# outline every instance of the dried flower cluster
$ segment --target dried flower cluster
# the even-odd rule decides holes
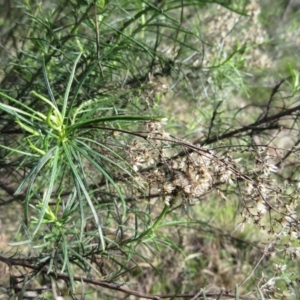
[[[239,16],[235,13],[226,9],[222,6],[216,5],[215,9],[211,9],[205,14],[204,14],[202,23],[205,28],[204,32],[205,40],[212,46],[206,47],[205,55],[202,63],[205,67],[211,65],[214,59],[221,50],[225,58],[236,50],[236,45],[246,45],[252,49],[245,57],[248,65],[254,67],[267,67],[271,66],[272,62],[269,56],[260,46],[268,39],[268,35],[266,31],[258,21],[258,17],[261,9],[257,1],[253,0],[247,5],[246,9],[247,17]]]
[[[242,219],[237,228],[242,230],[249,223],[254,224],[265,233],[267,246],[265,252],[266,256],[273,253],[279,257],[282,255],[294,259],[298,259],[300,254],[298,243],[300,239],[299,227],[300,223],[297,213],[299,198],[299,187],[290,185],[280,186],[276,179],[276,174],[281,172],[279,167],[283,153],[270,146],[248,147],[237,147],[224,153],[225,146],[218,149],[210,149],[192,144],[183,140],[177,139],[165,132],[158,122],[147,124],[148,133],[142,141],[134,140],[127,150],[140,182],[149,184],[149,193],[146,197],[158,200],[169,206],[174,206],[181,202],[184,206],[201,201],[209,201],[209,196],[215,191],[221,195],[220,200],[227,199],[226,191],[233,192],[238,197],[240,205],[240,214]],[[276,287],[275,283],[286,270],[284,258],[275,264],[274,268],[276,273],[273,278],[267,277],[260,282],[260,290],[266,295],[277,298],[281,295],[292,297],[294,293],[292,289],[282,291]],[[281,249],[283,243],[285,248]]]
[[[292,239],[299,237],[299,222],[296,211],[299,196],[296,188],[292,193],[290,187],[279,187],[275,179],[270,176],[278,170],[275,161],[275,155],[271,155],[268,147],[260,147],[256,150],[252,147],[246,147],[242,150],[236,150],[236,153],[248,153],[247,162],[253,165],[245,168],[245,162],[242,158],[234,159],[229,151],[225,155],[203,147],[193,145],[185,141],[175,138],[163,131],[161,124],[157,122],[152,122],[147,124],[148,133],[143,141],[134,140],[127,148],[130,162],[137,173],[139,182],[147,183],[150,188],[150,196],[162,199],[166,205],[173,205],[177,199],[186,204],[192,204],[200,200],[204,200],[209,192],[214,191],[221,193],[222,198],[227,199],[221,190],[224,185],[235,189],[240,200],[242,221],[240,225],[242,229],[246,223],[251,222],[266,230],[270,233],[281,232],[283,236],[288,236]],[[264,218],[265,215],[272,218]],[[178,152],[180,148],[184,150]]]
[[[256,0],[250,0],[245,9],[246,16],[240,15],[218,4],[210,4],[205,11],[203,7],[199,22],[192,25],[198,29],[201,28],[201,39],[206,42],[203,53],[194,54],[190,57],[193,61],[193,67],[207,67],[211,66],[215,63],[226,60],[233,53],[237,50],[237,47],[249,50],[244,57],[248,66],[255,67],[261,67],[266,68],[272,66],[272,61],[270,55],[261,47],[268,39],[268,34],[264,27],[259,23],[258,18],[261,11],[261,7]],[[179,51],[178,47],[168,47],[168,45],[161,45],[159,49],[165,55],[172,59],[177,56]],[[183,26],[190,28],[192,19],[186,18]]]

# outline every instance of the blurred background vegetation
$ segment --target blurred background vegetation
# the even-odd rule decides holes
[[[157,0],[149,1],[99,0],[33,1],[0,0],[0,86],[2,106],[0,112],[0,222],[0,299],[285,299],[299,299],[299,259],[300,253],[296,202],[299,198],[299,86],[300,2],[296,0],[232,0],[203,1]],[[51,167],[51,159],[41,167],[42,172],[32,173],[41,163],[42,156],[57,142],[43,125],[37,125],[35,134],[19,123],[16,115],[5,110],[6,105],[20,108],[24,105],[53,119],[52,110],[37,94],[55,101],[58,108],[63,107],[67,95],[70,118],[76,124],[98,118],[114,118],[114,121],[82,125],[72,136],[73,140],[89,142],[88,147],[73,154],[73,163],[59,151],[56,175]],[[209,186],[199,197],[189,198],[187,190],[178,192],[180,186],[169,186],[174,163],[187,162],[193,144],[213,162],[215,172]],[[266,184],[273,192],[265,203],[246,195],[248,178],[260,185]],[[232,178],[222,179],[221,168],[228,163],[236,172]],[[54,177],[48,205],[41,204]],[[89,160],[85,151],[98,152]],[[87,203],[81,182],[91,202]],[[158,118],[168,118],[166,122],[157,123]],[[25,124],[32,124],[35,114]],[[249,217],[256,208],[258,214]]]

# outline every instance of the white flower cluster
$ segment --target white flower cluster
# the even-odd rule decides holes
[[[275,180],[270,178],[272,173],[277,172],[276,159],[269,147],[245,148],[250,157],[233,159],[230,151],[225,154],[221,154],[207,148],[191,144],[183,140],[177,139],[162,130],[161,124],[157,122],[148,122],[147,127],[148,131],[141,142],[135,140],[127,147],[129,158],[136,173],[135,176],[141,178],[136,182],[143,182],[143,186],[148,186],[150,195],[154,199],[162,199],[166,205],[171,205],[178,200],[185,204],[192,204],[202,199],[213,189],[226,200],[226,193],[222,192],[222,185],[230,189],[237,187],[237,191],[240,198],[242,221],[239,226],[242,230],[247,222],[252,222],[271,234],[280,231],[291,239],[299,238],[299,223],[296,210],[297,206],[297,197],[290,193],[287,200],[286,192],[289,187],[278,187]],[[245,167],[245,163],[239,165],[239,161],[247,159],[253,163],[251,167]],[[268,225],[265,216],[273,215]],[[177,152],[179,146],[183,151]]]
[[[171,184],[183,193],[183,198],[187,199],[191,202],[198,198],[210,189],[213,183],[213,178],[212,174],[213,170],[211,160],[207,160],[204,156],[199,154],[200,153],[193,152],[186,158],[180,161],[181,162],[175,161],[173,163],[173,167],[174,175]]]

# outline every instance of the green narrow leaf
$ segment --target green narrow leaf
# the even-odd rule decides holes
[[[102,276],[100,271],[94,266],[92,262],[91,262],[87,259],[78,253],[79,252],[74,251],[74,249],[70,248],[69,247],[69,252],[71,253],[78,258],[78,260],[82,262],[84,266],[89,266],[89,268],[93,269],[94,272],[98,274],[100,275],[98,276]]]
[[[45,61],[44,57],[43,55],[42,63],[42,67],[44,78],[48,92],[48,93],[53,104],[57,107],[57,103],[56,102],[53,94],[52,91],[48,78],[46,70]]]
[[[63,265],[61,269],[61,273],[64,273],[65,269],[67,265],[68,263],[69,265],[68,254],[68,247],[65,235],[63,233],[62,235],[62,241],[61,245],[63,254]]]
[[[66,143],[63,143],[63,148],[66,155],[67,160],[70,166],[74,176],[74,180],[76,180],[88,203],[93,215],[95,221],[97,225],[98,233],[99,231],[99,236],[103,250],[104,252],[105,248],[105,243],[101,227],[98,216],[96,210],[83,182],[79,175],[75,165],[74,165],[71,152],[72,152],[72,147],[70,150]]]
[[[55,146],[55,150],[52,165],[52,170],[49,182],[45,193],[42,200],[43,200],[43,204],[41,208],[36,227],[32,235],[33,236],[35,236],[39,229],[43,221],[46,210],[48,206],[49,201],[51,197],[54,186],[55,180],[57,176],[57,172],[59,157],[59,152],[60,148]]]
[[[76,212],[77,214],[77,208],[79,205],[80,213],[80,220],[82,221],[80,224],[79,241],[78,241],[81,245],[83,238],[84,234],[84,230],[85,222],[84,224],[85,216],[83,204],[80,188],[75,180],[75,186],[69,196],[67,202],[64,207],[64,215],[69,215],[73,213],[71,212]],[[78,200],[80,201],[75,202],[76,198],[80,199]]]
[[[68,243],[66,239],[65,235],[62,235],[62,243],[61,245],[63,253],[63,262],[64,260],[63,266],[61,272],[63,273],[65,268],[67,268],[67,273],[69,277],[71,286],[72,293],[73,292],[75,291],[75,284],[72,269],[69,261],[68,248]]]
[[[49,263],[47,273],[48,274],[52,272],[52,268],[54,263],[54,261],[56,250],[57,249],[53,248],[51,254]]]
[[[40,159],[33,168],[32,168],[28,174],[23,180],[19,186],[14,194],[14,195],[18,195],[21,191],[23,188],[25,184],[30,178],[29,185],[27,186],[32,187],[34,180],[44,165],[50,160],[53,155],[55,148],[51,148],[44,156],[43,155]],[[30,191],[30,187],[28,190]]]
[[[31,93],[35,96],[49,105],[48,116],[51,109],[52,108],[55,114],[55,117],[59,118],[61,123],[63,122],[63,120],[60,112],[56,106],[52,102],[42,95],[36,92],[37,91],[32,91]],[[47,120],[47,117],[44,119]]]
[[[78,196],[80,212],[80,218],[81,222],[80,223],[80,227],[79,242],[82,243],[82,240],[84,236],[85,218],[85,213],[84,208],[83,199],[80,187],[78,184],[78,183],[75,179],[75,188],[77,192]],[[81,171],[82,175],[84,172],[82,172],[83,168],[82,160],[77,155],[75,158],[75,154],[77,154],[73,152],[74,157],[76,161],[78,161]],[[85,181],[84,183],[87,185]]]
[[[98,65],[98,63],[96,62],[89,67],[89,68],[84,74],[81,79],[79,83],[76,84],[76,89],[75,87],[74,95],[69,105],[69,106],[66,107],[66,112],[65,116],[69,116],[77,97],[80,90],[83,84],[90,74]]]
[[[165,117],[161,116],[162,117],[154,116],[147,116],[127,115],[114,115],[116,116],[102,117],[93,119],[89,119],[81,122],[79,122],[66,128],[66,132],[71,132],[79,128],[80,128],[98,123],[106,122],[125,121],[156,121],[160,120]]]
[[[113,27],[109,24],[106,23],[105,25],[112,30],[116,32],[118,36],[122,35],[124,37],[128,39],[133,44],[135,44],[146,52],[151,58],[155,58],[155,54],[154,54],[152,49],[140,42],[136,39],[132,38],[131,36],[127,35],[122,30],[119,30]]]
[[[25,111],[0,102],[0,109],[4,110],[10,114],[14,115],[22,119],[23,121],[27,122],[29,121],[25,119],[13,112],[14,111],[20,114],[28,116],[32,119],[37,119],[35,120],[41,121],[46,119],[46,116],[40,113],[35,110],[30,108],[30,107],[23,103],[5,94],[0,91],[0,95],[23,108],[24,109],[28,111],[28,112]],[[37,115],[41,118],[37,118],[36,116]]]
[[[29,152],[25,152],[14,148],[7,147],[3,145],[0,144],[0,147],[7,150],[11,151],[11,153],[16,153],[32,157],[39,157],[41,156],[37,154],[33,154]]]
[[[35,179],[39,173],[42,168],[46,165],[53,155],[55,148],[52,148],[43,156],[41,158],[25,177],[18,187],[14,195],[18,195],[24,187],[24,186],[28,181],[28,189],[27,189],[25,201],[24,206],[25,206],[24,213],[25,223],[28,223],[28,211],[30,196]]]
[[[32,125],[33,123],[28,119],[34,119],[38,121],[42,121],[46,119],[46,116],[42,114],[34,112],[29,113],[20,109],[1,103],[0,104],[0,109],[7,112],[9,114],[16,117],[17,118],[22,120],[28,124]],[[42,117],[40,118],[38,118],[34,115],[37,114]],[[29,118],[27,119],[22,116],[26,116]]]
[[[30,244],[32,243],[32,240],[26,240],[25,241],[15,242],[11,242],[7,244],[10,246],[18,246]]]
[[[170,246],[175,249],[185,257],[186,257],[186,255],[182,249],[177,245],[173,242],[174,241],[163,234],[159,233],[156,234],[163,239],[166,243],[169,247]]]
[[[112,178],[96,161],[85,151],[79,147],[75,145],[74,144],[74,148],[76,148],[78,152],[80,152],[96,169],[101,172],[108,181],[109,182],[111,183],[117,192],[120,197],[122,203],[123,209],[123,219],[125,218],[127,209],[126,207],[126,203],[123,195],[119,187]]]
[[[91,148],[85,143],[81,141],[79,140],[81,139],[76,139],[77,142],[81,144],[88,149],[89,153],[91,153],[95,156],[99,156],[101,159],[110,163],[123,171],[127,174],[134,179],[134,178],[130,172],[121,166],[119,162],[121,162],[123,162],[129,167],[127,168],[133,169],[131,165],[118,154],[108,147],[93,140],[86,138],[82,138],[82,140],[87,141],[93,143],[106,150],[110,152],[120,161],[118,162],[111,160],[111,159],[95,151]]]
[[[68,84],[65,91],[63,103],[62,112],[62,118],[64,121],[66,112],[69,96],[69,92],[70,93],[71,86],[73,82],[74,77],[77,65],[78,62],[82,54],[83,53],[80,53],[75,60],[69,79]]]

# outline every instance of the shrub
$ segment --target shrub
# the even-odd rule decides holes
[[[299,75],[295,68],[289,67],[288,72],[270,86],[256,86],[249,75],[272,65],[268,52],[268,33],[258,21],[259,7],[255,2],[195,1],[72,1],[36,3],[27,0],[17,6],[14,0],[6,3],[10,16],[6,21],[2,16],[6,28],[12,26],[13,35],[3,31],[5,37],[0,90],[1,132],[2,205],[8,214],[14,214],[10,225],[15,235],[6,234],[12,249],[5,248],[0,256],[3,266],[9,266],[9,284],[2,284],[3,296],[43,299],[64,297],[79,298],[120,298],[127,294],[133,297],[155,299],[166,298],[229,297],[239,299],[239,292],[263,299],[271,297],[296,297],[298,279],[291,261],[299,256],[297,203],[299,198],[298,172],[298,118],[299,106],[294,103],[299,91]],[[3,213],[3,224],[8,224]],[[20,40],[15,40],[19,30]]]

